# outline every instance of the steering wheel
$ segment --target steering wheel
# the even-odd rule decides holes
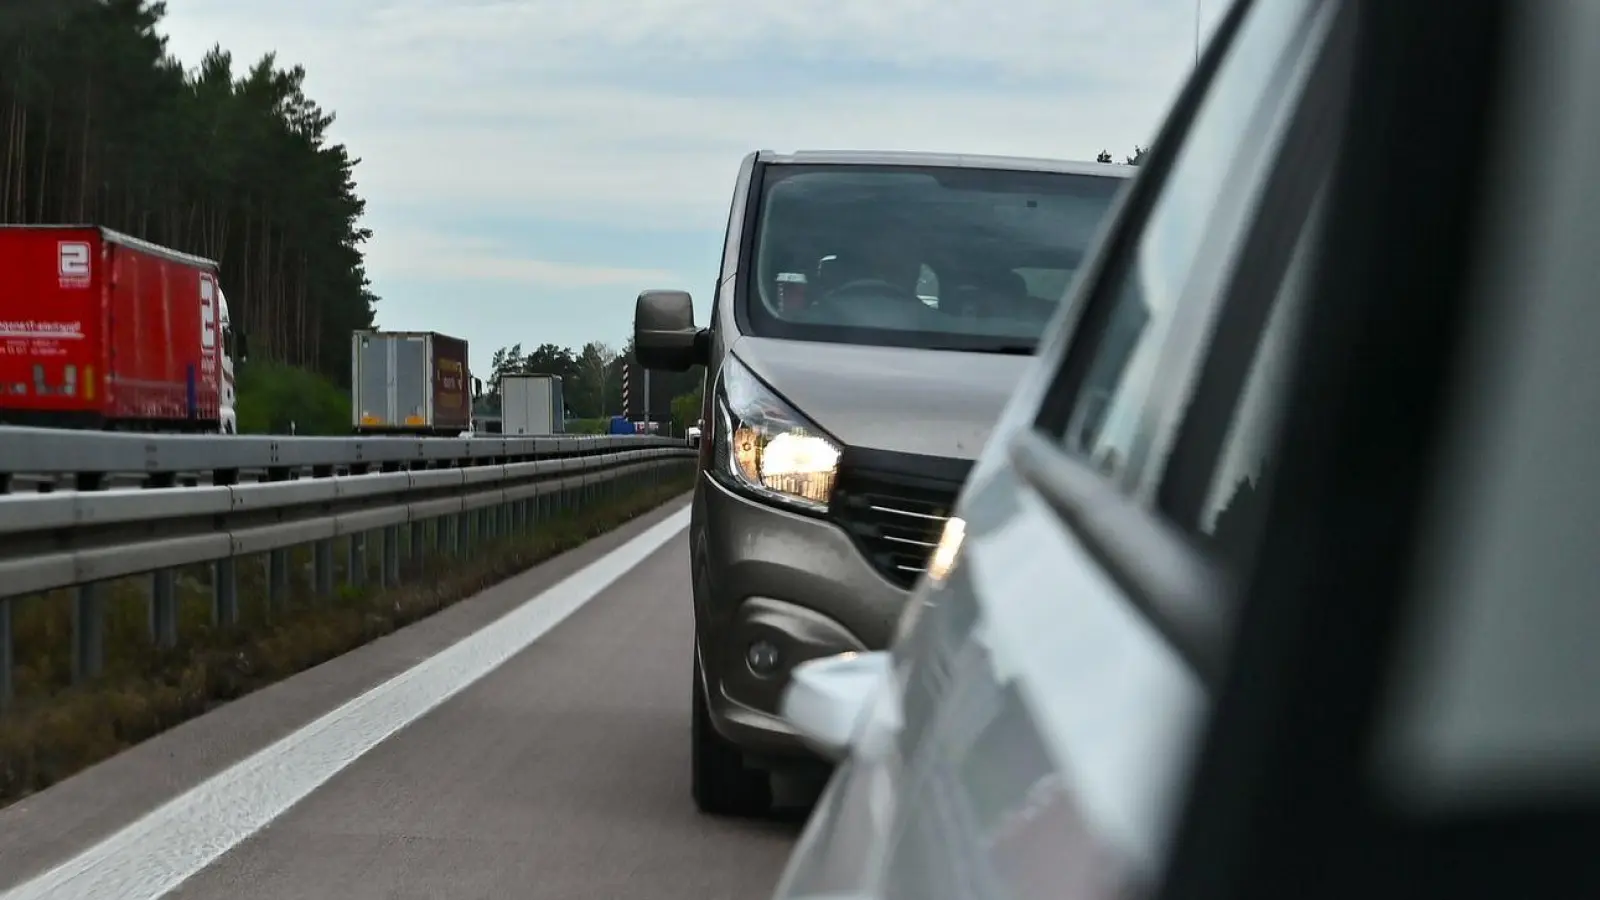
[[[873,278],[858,278],[846,282],[826,292],[821,298],[824,302],[833,303],[852,297],[868,297],[878,300],[902,300],[913,301],[917,300],[915,294],[898,285],[883,279]]]

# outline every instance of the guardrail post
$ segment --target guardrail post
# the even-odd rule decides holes
[[[401,529],[403,540],[401,555],[404,563],[413,565],[420,562],[422,554],[423,525],[419,522],[409,520]]]
[[[285,549],[275,549],[268,552],[266,561],[267,573],[267,609],[269,613],[282,609],[287,603],[290,579],[289,572],[289,552]]]
[[[176,646],[178,626],[175,587],[175,575],[171,569],[162,569],[151,573],[151,589],[149,609],[149,632],[151,641],[156,646],[167,650]]]
[[[315,542],[313,546],[313,573],[316,595],[323,598],[331,597],[334,589],[334,581],[333,540],[323,539]]]
[[[14,658],[12,624],[12,604],[10,598],[0,598],[0,712],[9,707],[14,696],[13,673]]]
[[[347,560],[346,583],[353,587],[360,588],[366,583],[366,536],[364,532],[350,534],[347,553]]]
[[[222,627],[231,627],[237,624],[239,619],[236,561],[233,557],[216,560],[213,569],[213,591],[212,618],[213,624]]]
[[[398,584],[400,580],[400,526],[388,526],[384,529],[383,540],[383,564],[382,583],[384,587],[392,587]]]
[[[100,675],[103,670],[104,644],[103,592],[100,583],[90,583],[77,587],[74,605],[73,630],[73,675],[75,683]]]

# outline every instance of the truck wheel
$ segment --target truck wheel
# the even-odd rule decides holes
[[[701,669],[696,652],[692,690],[691,757],[691,792],[697,807],[703,813],[720,816],[759,817],[767,815],[771,810],[772,796],[770,777],[766,772],[745,768],[740,750],[716,732],[711,720],[707,701],[704,694]]]

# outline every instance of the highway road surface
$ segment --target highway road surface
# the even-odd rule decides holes
[[[155,897],[334,900],[468,898],[707,900],[768,897],[798,830],[802,811],[762,822],[710,820],[694,811],[687,789],[691,627],[686,546],[687,505],[681,501],[398,633],[190,722],[0,813],[0,900],[151,900]]]

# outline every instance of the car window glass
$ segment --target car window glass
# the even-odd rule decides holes
[[[1201,272],[1218,277],[1230,261],[1228,254],[1249,222],[1249,202],[1265,176],[1275,127],[1281,120],[1285,100],[1280,72],[1294,51],[1312,0],[1255,3],[1221,65],[1152,208],[1130,262],[1109,287],[1114,305],[1107,328],[1099,337],[1086,378],[1075,397],[1064,438],[1068,451],[1086,456],[1127,485],[1142,466],[1157,424],[1155,413],[1167,398],[1169,386],[1157,377],[1174,341],[1198,341],[1194,327],[1183,327],[1180,300]],[[1201,304],[1210,306],[1214,289],[1192,291]]]
[[[1002,352],[1033,348],[1062,297],[1034,295],[1022,268],[1069,272],[1076,268],[1128,180],[1116,169],[1038,169],[1024,165],[990,168],[944,166],[943,165],[783,164],[766,169],[753,243],[753,265],[746,281],[743,304],[752,336],[784,339],[929,349]]]
[[[938,274],[925,263],[921,265],[921,270],[916,287],[916,292],[919,298],[926,304],[934,308],[938,308],[938,302],[940,295]]]
[[[1265,479],[1275,461],[1274,451],[1293,346],[1298,338],[1308,294],[1306,280],[1320,230],[1323,201],[1319,195],[1302,230],[1258,341],[1254,343],[1251,362],[1231,417],[1198,521],[1186,524],[1209,539],[1221,559],[1237,563],[1259,537]]]

